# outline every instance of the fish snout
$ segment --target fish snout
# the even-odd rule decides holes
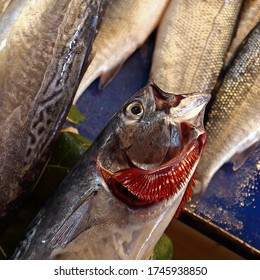
[[[169,117],[172,121],[177,120],[179,122],[196,118],[198,115],[202,116],[202,120],[204,116],[204,110],[210,99],[210,95],[202,92],[181,94],[177,93],[168,93],[159,88],[156,84],[152,83],[151,86],[153,96],[154,96],[156,111],[164,111]]]
[[[201,93],[190,93],[192,94],[179,95],[179,102],[177,106],[170,107],[169,112],[167,119],[168,125],[170,126],[171,138],[169,150],[168,154],[173,156],[179,153],[188,145],[195,140],[199,141],[201,149],[205,146],[206,140],[206,134],[204,126],[204,114],[205,108],[210,99],[210,95]]]
[[[181,99],[177,106],[171,106],[169,115],[171,119],[180,122],[184,122],[189,121],[195,119],[199,116],[203,122],[205,108],[208,103],[210,99],[210,95],[209,94],[201,93],[188,93],[190,94],[185,94],[181,95]]]

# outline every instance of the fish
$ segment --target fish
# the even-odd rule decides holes
[[[74,100],[74,105],[87,87],[100,76],[100,87],[104,87],[116,74],[120,69],[122,65],[135,50],[142,45],[157,25],[169,1],[170,0],[163,0],[159,1],[155,0],[147,0],[141,1],[135,0],[131,1],[123,0],[114,0],[109,2],[105,12],[104,18],[101,23],[99,30],[94,42],[91,56],[93,57],[91,62],[81,81]]]
[[[196,1],[190,0],[185,1],[179,0],[171,1],[159,24],[156,38],[155,47],[153,55],[150,76],[160,88],[169,92],[179,92],[183,93],[196,92],[204,92],[211,93],[217,81],[221,69],[224,63],[225,57],[233,35],[237,20],[241,7],[242,1],[238,0],[224,1],[226,0],[200,0]]]
[[[206,136],[203,124],[204,109],[210,97],[208,94],[194,93],[183,95],[164,92],[151,81],[146,86],[133,95],[112,118],[98,136],[87,151],[44,206],[36,216],[13,254],[12,259],[148,259],[155,245],[170,221],[190,195],[194,179],[194,173],[206,141]]]
[[[41,1],[17,0],[10,4],[0,19],[0,93],[1,97],[0,108],[0,127],[1,131],[0,140],[0,230],[4,228],[7,221],[13,214],[25,198],[32,190],[46,164],[50,154],[51,147],[56,138],[70,107],[79,83],[83,63],[89,56],[91,46],[96,33],[96,29],[99,19],[99,15],[103,2],[99,0],[67,0],[61,1],[45,0]]]
[[[260,134],[260,115],[259,111],[260,105],[260,21],[241,45],[228,68],[224,69],[212,101],[208,114],[205,128],[208,135],[207,144],[197,170],[197,179],[195,193],[199,195],[203,194],[206,190],[209,183],[214,175],[223,164],[229,162],[233,162],[233,169],[236,170],[241,167],[252,151],[259,144]]]
[[[0,17],[2,15],[8,6],[12,1],[13,0],[1,0],[0,7]]]
[[[235,52],[239,46],[248,34],[255,26],[260,19],[260,1],[258,0],[245,0],[242,7],[237,29],[236,34],[233,39],[225,60],[225,64],[226,66],[231,57]]]

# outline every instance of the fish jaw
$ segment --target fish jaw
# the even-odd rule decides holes
[[[206,143],[206,133],[202,134],[187,147],[182,151],[178,158],[174,158],[160,166],[151,170],[147,170],[136,168],[123,169],[113,174],[101,166],[99,166],[102,175],[114,194],[130,206],[138,207],[147,205],[158,202],[162,199],[168,199],[176,194],[180,189],[188,187],[189,182],[192,186],[194,178],[190,176],[194,166],[196,166]]]
[[[175,148],[169,147],[168,151],[165,155],[164,161],[159,165],[150,169],[139,168],[127,155],[125,155],[129,164],[129,168],[120,169],[115,172],[111,172],[100,164],[98,166],[105,181],[114,195],[131,207],[140,207],[149,205],[155,203],[163,199],[168,199],[178,193],[179,189],[185,189],[189,186],[194,185],[194,175],[193,177],[194,168],[198,163],[206,143],[206,135],[203,124],[203,119],[205,107],[211,97],[207,94],[197,93],[182,95],[171,95],[167,100],[161,97],[165,95],[155,84],[151,84],[156,106],[156,110],[167,110],[169,114],[165,121],[172,127],[179,126],[182,137],[182,149],[180,151]],[[186,193],[185,200],[188,200],[192,193],[189,187]]]

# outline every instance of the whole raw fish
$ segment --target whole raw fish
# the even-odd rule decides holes
[[[14,0],[1,0],[0,5],[0,17],[6,9],[10,3],[11,2]]]
[[[240,167],[246,159],[253,148],[259,143],[260,135],[260,46],[260,23],[258,23],[246,40],[241,46],[238,53],[231,63],[231,65],[223,79],[214,99],[208,115],[208,120],[206,124],[206,130],[208,134],[207,146],[198,167],[197,181],[198,191],[205,191],[206,187],[217,170],[226,162],[232,161],[234,170]]]
[[[170,3],[159,25],[158,30],[151,71],[151,78],[164,90],[171,92],[187,93],[192,92],[211,92],[215,84],[220,71],[223,65],[227,50],[230,44],[234,29],[240,9],[242,0],[184,0],[175,0]]]
[[[49,149],[63,123],[78,86],[83,62],[87,58],[96,30],[97,21],[102,0],[66,0],[62,1],[45,0],[41,1],[25,0],[16,0],[10,4],[0,19],[0,129],[1,133],[0,140],[0,230],[3,226],[4,220],[10,211],[17,207],[23,197],[31,191],[49,157]]]
[[[154,29],[158,23],[161,16],[169,0],[142,0],[144,1],[134,0],[130,1],[126,0],[114,0],[109,2],[98,33],[93,44],[92,54],[93,58],[81,82],[74,99],[75,104],[84,91],[94,80],[100,76],[100,84],[102,85],[111,79],[117,73],[121,66],[125,61],[138,47],[142,45],[149,35]]]
[[[243,3],[242,9],[241,10],[241,14],[238,25],[235,37],[233,38],[232,43],[227,54],[226,60],[225,63],[227,64],[230,58],[235,52],[236,50],[248,34],[255,26],[260,19],[260,1],[258,0],[245,0]]]
[[[13,257],[17,259],[144,259],[149,257],[156,243],[181,204],[183,200],[189,197],[193,180],[194,172],[202,152],[206,139],[203,126],[204,109],[210,97],[206,94],[197,94],[177,95],[163,92],[153,84],[149,84],[133,96],[111,120],[94,142],[82,159],[57,190],[43,209],[39,212]]]

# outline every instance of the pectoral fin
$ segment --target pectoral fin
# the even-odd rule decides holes
[[[88,198],[81,203],[65,221],[54,236],[52,240],[51,241],[51,246],[54,248],[60,246],[66,245],[68,243],[76,237],[87,228],[89,223],[88,214],[89,209],[90,205],[89,202],[90,198],[96,193],[92,193]]]
[[[237,170],[243,165],[250,155],[256,148],[260,143],[260,141],[258,141],[243,151],[234,155],[233,156],[230,161],[233,163],[233,170],[235,171]]]
[[[102,89],[106,87],[113,78],[117,75],[121,68],[124,62],[123,60],[121,63],[117,65],[105,72],[104,72],[100,75],[99,88],[100,89]]]

